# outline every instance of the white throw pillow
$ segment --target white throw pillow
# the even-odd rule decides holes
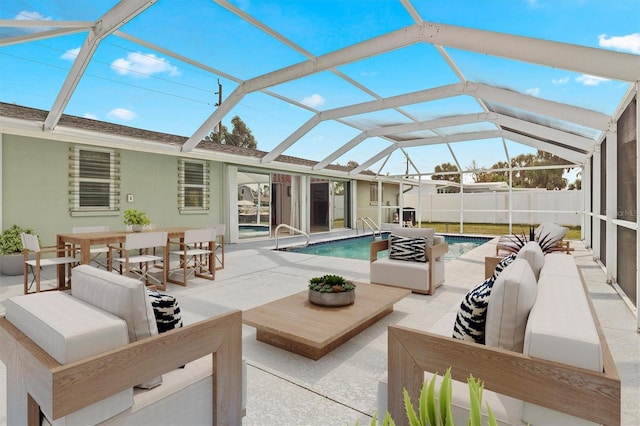
[[[515,259],[499,276],[494,283],[488,305],[485,332],[485,341],[487,345],[518,352],[523,352],[525,330],[529,313],[535,302],[537,291],[537,283],[533,272],[528,262],[523,259]]]
[[[516,258],[521,259],[525,259],[529,264],[534,274],[537,282],[539,278],[540,272],[544,264],[545,259],[544,254],[539,244],[534,241],[530,241],[523,246],[518,253]]]

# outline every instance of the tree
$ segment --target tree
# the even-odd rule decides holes
[[[443,180],[455,182],[460,183],[460,174],[452,174],[440,175],[436,173],[453,172],[457,172],[459,171],[456,165],[447,162],[440,165],[435,166],[434,171],[435,174],[430,177],[434,180]]]
[[[576,180],[568,185],[568,189],[571,190],[580,190],[581,188],[581,179],[579,179],[577,178]]]
[[[257,143],[249,128],[246,125],[239,116],[234,116],[231,121],[233,127],[231,132],[229,132],[227,127],[220,123],[221,129],[221,136],[219,141],[219,133],[215,130],[205,137],[204,140],[216,143],[241,147],[255,149],[257,148]]]
[[[567,187],[567,180],[562,176],[565,169],[561,168],[551,169],[517,170],[513,171],[512,183],[514,188],[545,188],[549,190],[559,189],[563,189]],[[535,154],[521,154],[511,159],[511,165],[513,168],[526,167],[534,167],[554,165],[571,165],[567,161],[561,158],[540,150]],[[503,171],[474,173],[474,182],[509,182],[509,171]],[[491,169],[508,169],[508,162],[500,161],[491,166]],[[478,168],[473,161],[471,167],[475,170]]]
[[[227,139],[227,135],[229,135],[228,128],[221,123],[220,122],[221,129],[220,133],[215,130],[210,133],[209,135],[205,136],[204,140],[207,141],[219,144],[224,144]],[[220,139],[219,141],[219,136],[221,132],[221,141]]]
[[[227,139],[227,144],[245,148],[256,149],[257,147],[257,143],[251,131],[241,119],[239,116],[234,116],[231,121],[233,126],[231,137]]]

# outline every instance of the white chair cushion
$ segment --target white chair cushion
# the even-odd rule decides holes
[[[113,314],[123,319],[127,325],[130,343],[146,338],[157,335],[158,333],[154,312],[144,283],[138,280],[100,269],[87,265],[80,265],[73,269],[73,277],[71,293],[75,297]],[[148,383],[140,384],[139,387],[152,387],[158,385],[162,382],[161,375]]]
[[[530,241],[523,246],[517,254],[516,258],[521,259],[525,259],[529,264],[535,276],[536,280],[538,279],[543,266],[545,262],[545,256],[541,248],[538,243],[534,241]]]
[[[122,318],[127,324],[130,343],[158,334],[154,312],[144,284],[141,281],[87,265],[80,265],[73,269],[73,278],[71,294],[75,297]]]
[[[64,364],[76,361],[126,345],[128,341],[127,327],[124,321],[116,316],[98,309],[63,292],[45,292],[15,297],[5,300],[6,318],[59,363]],[[131,407],[133,403],[133,389],[127,389],[109,397],[52,422],[53,425],[80,424],[96,424]],[[50,419],[51,413],[43,413]]]
[[[528,262],[523,259],[515,259],[497,278],[492,289],[488,307],[485,331],[485,341],[487,345],[513,351],[522,352],[523,350],[525,329],[530,311],[536,300],[537,285],[535,277]]]
[[[427,239],[427,243],[426,247],[433,245],[435,234],[435,228],[418,228],[398,227],[394,227],[392,231],[393,234],[406,237],[415,238],[423,237]]]

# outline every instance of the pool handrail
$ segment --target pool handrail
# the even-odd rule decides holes
[[[361,217],[357,219],[356,224],[356,235],[358,232],[358,223],[362,221],[363,227],[363,234],[365,230],[365,224],[371,230],[374,237],[375,239],[376,233],[376,231],[381,238],[382,235],[381,228],[369,217]]]
[[[278,249],[279,235],[279,230],[282,228],[286,228],[293,231],[301,234],[305,236],[306,238],[306,242],[302,245],[299,247],[307,247],[310,241],[310,235],[305,232],[299,229],[293,227],[287,224],[281,224],[276,227],[276,228],[274,232],[275,236],[275,247],[276,251]]]

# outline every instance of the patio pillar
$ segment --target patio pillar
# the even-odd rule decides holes
[[[4,229],[3,222],[3,197],[2,188],[3,186],[2,173],[0,173],[0,232]],[[1,171],[4,166],[3,161],[2,150],[3,152],[3,134],[4,133],[0,132],[0,169]]]
[[[462,234],[464,231],[464,172],[461,171],[460,176],[460,200],[459,213],[460,227],[459,234]]]
[[[612,283],[617,282],[617,226],[614,222],[618,217],[617,212],[618,208],[617,203],[617,172],[607,173],[606,186],[606,259],[607,282]],[[617,152],[617,122],[612,122],[606,136],[606,166],[607,170],[615,171],[618,167]]]
[[[600,260],[600,205],[601,177],[601,156],[600,152],[601,146],[599,143],[595,146],[593,155],[592,182],[593,184],[591,193],[592,195],[592,251],[594,260]]]
[[[238,190],[237,181],[238,168],[237,166],[227,165],[226,170],[227,192],[228,190],[227,198],[229,201],[227,205],[228,226],[227,227],[229,234],[229,243],[237,243],[239,240],[239,232],[238,227],[239,223],[238,214]]]
[[[591,201],[592,197],[591,190],[592,192],[591,177],[591,168],[590,161],[586,160],[582,169],[582,183],[583,205],[583,211],[581,225],[581,239],[585,241],[585,245],[587,248],[591,248],[591,241],[592,235],[591,226],[592,220]]]
[[[635,87],[636,113],[636,164],[636,223],[638,226],[638,213],[640,210],[640,134],[640,82],[636,82]],[[640,307],[640,233],[636,225],[636,302],[635,306],[636,308],[637,330],[640,334],[640,316],[637,311]]]

